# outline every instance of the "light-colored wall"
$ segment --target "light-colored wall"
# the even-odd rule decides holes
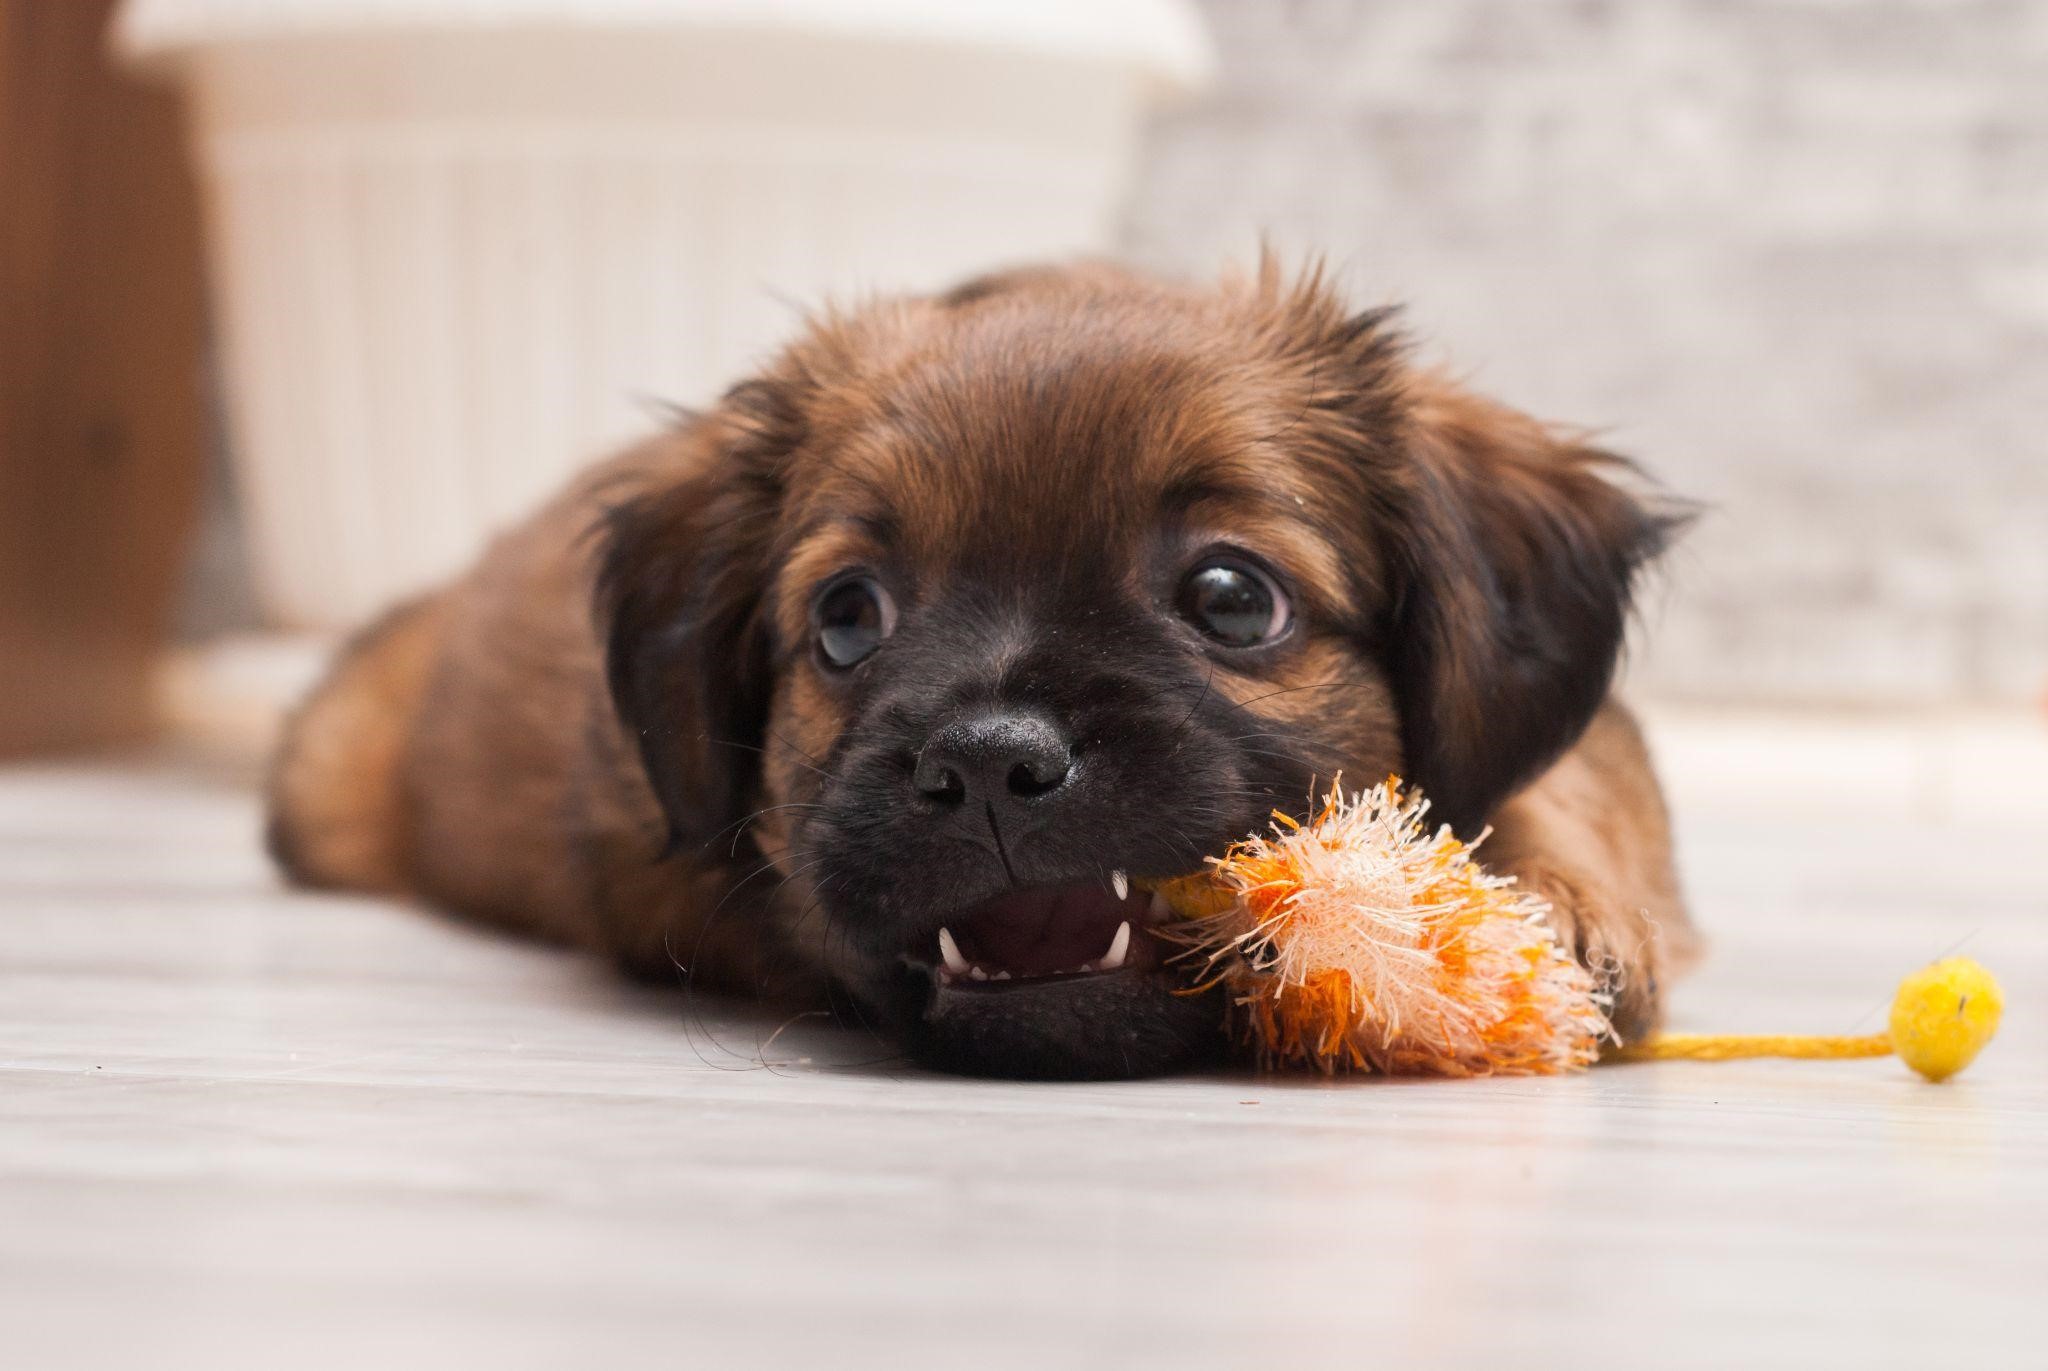
[[[1193,273],[1250,253],[1263,230],[1282,248],[1325,250],[1361,299],[1405,299],[1417,331],[1485,387],[1549,417],[1608,426],[1611,441],[1711,507],[1654,596],[1632,678],[1637,689],[1669,697],[1895,701],[2037,698],[2048,683],[2048,0],[1207,0],[1224,67],[1216,92],[1158,123],[1127,216],[1127,247],[1140,262]]]

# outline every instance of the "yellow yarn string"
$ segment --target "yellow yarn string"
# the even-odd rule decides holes
[[[1995,1034],[2002,1012],[2002,991],[1987,969],[1966,957],[1949,957],[1914,972],[1902,982],[1890,1012],[1889,1032],[1863,1036],[1666,1034],[1606,1055],[1605,1060],[1727,1060],[1762,1057],[1820,1059],[1879,1057],[1896,1051],[1907,1065],[1929,1081],[1943,1081],[1966,1067]]]
[[[1844,1059],[1888,1056],[1895,1050],[1889,1033],[1859,1036],[1670,1033],[1605,1055],[1609,1060],[1630,1061],[1678,1059],[1712,1061],[1752,1058]]]

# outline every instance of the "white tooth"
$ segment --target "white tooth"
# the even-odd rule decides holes
[[[1098,969],[1096,963],[1092,961],[1088,961],[1082,963],[1074,969],[1072,974],[1091,974]]]
[[[993,981],[1006,981],[1011,979],[1011,973],[1006,970],[999,970],[992,975],[989,979]]]
[[[978,966],[970,966],[967,973],[970,978],[976,981],[985,981],[989,979],[988,973]]]
[[[1149,906],[1149,916],[1152,921],[1159,922],[1167,920],[1172,914],[1172,907],[1164,895],[1157,891],[1153,891]]]
[[[970,966],[959,950],[956,942],[948,929],[941,927],[938,936],[939,947],[944,967],[956,975],[967,974]]]
[[[1111,879],[1111,886],[1118,900],[1122,901],[1127,899],[1129,894],[1129,879],[1126,871],[1119,869],[1112,872]]]
[[[1124,964],[1131,938],[1131,929],[1128,920],[1119,925],[1108,950],[1099,961],[1099,969],[1106,971],[1118,969]]]

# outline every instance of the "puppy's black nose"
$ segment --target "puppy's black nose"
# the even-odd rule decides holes
[[[1004,806],[1013,801],[1031,799],[1058,789],[1069,777],[1073,763],[1069,742],[1051,722],[1033,713],[1000,712],[979,714],[947,723],[929,737],[916,758],[912,781],[923,795],[943,803]]]

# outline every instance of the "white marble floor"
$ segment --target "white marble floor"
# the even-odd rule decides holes
[[[374,901],[286,893],[257,852],[255,800],[234,773],[167,758],[0,769],[0,1366],[69,1367],[1011,1366],[2035,1366],[2048,1346],[2048,733],[2028,719],[1757,720],[1671,716],[1655,721],[1683,825],[1685,866],[1716,953],[1677,996],[1684,1027],[1850,1031],[1874,1027],[1899,974],[1958,945],[1995,968],[2009,991],[2006,1031],[1966,1079],[1932,1088],[1889,1061],[1608,1067],[1578,1079],[1425,1084],[1215,1077],[1055,1087],[939,1079],[881,1059],[872,1041],[801,1022],[782,1033],[745,1011],[625,988],[581,962]]]

